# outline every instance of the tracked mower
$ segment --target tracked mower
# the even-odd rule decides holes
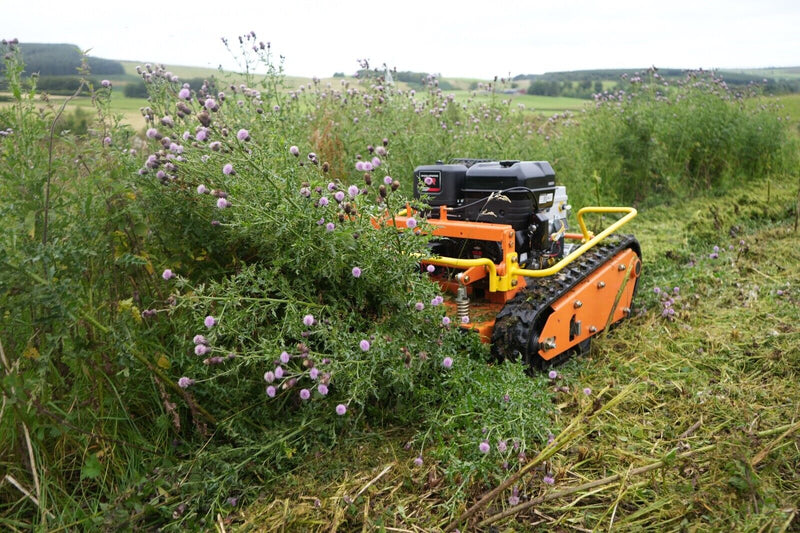
[[[565,187],[555,185],[555,173],[549,162],[533,161],[456,159],[449,162],[417,167],[414,172],[414,196],[431,207],[419,213],[407,208],[393,219],[397,227],[406,227],[410,217],[425,218],[432,226],[431,256],[422,261],[422,265],[450,296],[445,302],[454,321],[462,327],[477,331],[484,342],[490,342],[493,356],[500,360],[522,360],[533,368],[544,368],[562,361],[572,353],[587,351],[593,336],[630,316],[641,267],[641,249],[634,237],[614,233],[636,215],[636,209],[624,207],[585,207],[576,212],[580,233],[569,233],[567,225],[570,209]],[[595,235],[588,230],[583,216],[590,213],[619,214],[623,216]]]

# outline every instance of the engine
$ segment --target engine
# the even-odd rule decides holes
[[[545,268],[563,256],[565,252],[564,236],[566,232],[569,209],[565,187],[555,185],[555,173],[548,161],[537,161],[456,159],[447,164],[440,161],[433,165],[418,166],[414,171],[414,197],[425,201],[431,208],[425,215],[431,219],[439,218],[439,206],[447,206],[447,219],[511,225],[516,232],[516,249],[519,255],[519,264],[525,268]],[[500,243],[468,239],[441,238],[432,242],[432,252],[436,255],[469,259],[486,257],[497,263],[503,261]]]

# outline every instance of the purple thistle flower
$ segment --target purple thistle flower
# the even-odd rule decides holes
[[[591,388],[587,387],[583,389],[583,393],[588,396],[591,395],[592,391]]]
[[[241,141],[248,141],[250,140],[250,136],[248,130],[244,129],[240,129],[237,133],[237,138]]]
[[[442,324],[445,326],[449,326],[451,322],[450,318],[446,316],[445,315],[442,319]]]
[[[365,339],[364,339],[360,341],[359,345],[361,349],[361,350],[365,352],[369,350],[371,345],[369,341]]]
[[[225,198],[219,198],[216,203],[217,208],[224,209],[230,207],[230,202]]]
[[[661,290],[658,286],[654,287],[653,292],[656,294],[660,294]]]
[[[146,132],[146,137],[147,137],[151,139],[155,139],[158,135],[158,131],[154,128],[149,128]]]
[[[181,377],[178,381],[178,386],[184,389],[185,389],[194,384],[194,380],[190,378],[183,376],[185,377]]]
[[[290,355],[285,351],[284,351],[280,354],[279,358],[282,363],[287,364],[290,360]]]
[[[719,246],[715,245],[713,248],[713,251],[716,253],[718,253],[720,250]]]
[[[201,142],[206,140],[208,135],[207,130],[203,129],[198,130],[196,134],[196,139]]]
[[[364,171],[369,171],[373,170],[373,165],[369,162],[364,162],[362,166]]]
[[[515,485],[512,490],[512,494],[508,499],[509,505],[514,506],[518,505],[520,501],[520,499],[518,493],[518,489]]]
[[[428,273],[434,273],[435,271],[435,266],[431,264],[427,265],[426,269]]]
[[[549,433],[547,442],[548,444],[549,445],[553,443],[555,439],[555,436],[551,433]]]
[[[212,316],[210,315],[205,317],[204,321],[204,325],[209,329],[213,327],[217,324],[217,320]]]
[[[364,164],[362,161],[358,161],[355,163],[355,167],[357,171],[364,171]]]
[[[301,195],[302,196],[307,198],[310,197],[311,193],[310,189],[307,187],[301,187],[300,191],[299,191]]]
[[[442,365],[445,369],[449,369],[452,368],[453,364],[453,359],[450,357],[445,357],[443,360]]]
[[[442,304],[444,300],[444,298],[440,295],[438,295],[432,299],[431,304],[433,306],[437,306]]]
[[[105,79],[101,81],[101,85],[105,88],[107,88],[111,87],[112,84],[110,80]]]
[[[709,258],[712,259],[717,259],[719,257],[718,253],[714,252],[714,253],[709,254]]]
[[[279,379],[283,378],[284,374],[284,371],[282,367],[278,365],[275,369],[274,372],[276,378]]]
[[[373,168],[376,168],[380,166],[381,165],[381,161],[380,158],[376,157],[373,157],[371,161]]]
[[[471,321],[470,320],[468,316],[462,316],[461,319],[461,323],[463,324],[467,324]]]
[[[310,398],[311,394],[309,390],[304,388],[302,390],[301,388],[299,395],[302,400],[307,400]]]
[[[336,184],[332,182],[329,182],[327,186],[327,189],[330,191],[334,191],[336,188]]]
[[[174,277],[174,276],[173,272],[169,269],[165,269],[162,274],[162,278],[165,280],[168,280]]]
[[[335,224],[334,224],[330,222],[326,224],[326,230],[329,231],[333,231],[335,228]]]
[[[352,276],[356,278],[358,278],[361,276],[362,272],[362,271],[359,267],[355,266],[357,267],[353,267],[352,272]]]
[[[208,342],[206,338],[202,335],[199,334],[194,336],[193,341],[194,344],[208,344]]]
[[[376,148],[376,152],[379,156],[383,157],[385,156],[387,152],[384,146],[379,146]]]
[[[209,144],[209,148],[213,150],[214,151],[219,151],[221,147],[221,143],[218,141],[213,141],[213,142]]]
[[[296,157],[298,157],[300,152],[298,147],[294,145],[292,145],[289,149],[291,155],[293,155]]]
[[[417,222],[413,217],[409,217],[406,222],[406,224],[407,228],[412,229],[416,227],[417,226]]]
[[[503,453],[507,451],[507,444],[505,440],[500,440],[497,445],[497,448],[500,453]]]
[[[345,194],[341,191],[337,191],[334,195],[335,200],[339,203],[341,203],[344,199]]]
[[[205,100],[204,105],[208,110],[213,110],[216,106],[217,105],[215,100],[211,98],[209,98]]]
[[[178,94],[179,98],[186,100],[189,100],[191,97],[191,93],[189,89],[184,87],[180,90]]]
[[[340,416],[343,416],[347,411],[347,407],[343,404],[338,404],[335,409],[336,413]]]
[[[479,445],[479,451],[484,454],[488,454],[490,450],[490,446],[488,442],[484,440]]]
[[[385,185],[391,185],[393,181],[393,177],[386,175],[383,180]]]
[[[266,393],[270,398],[274,398],[276,394],[276,388],[273,386],[271,385],[266,388]]]
[[[264,375],[264,380],[268,383],[272,383],[275,379],[276,377],[273,371],[266,371]]]
[[[415,303],[415,308],[417,311],[421,311],[424,309],[424,305],[422,302],[419,302]]]
[[[554,380],[557,378],[558,374],[555,370],[550,370],[548,374],[549,379]]]
[[[112,144],[112,140],[111,137],[105,137],[103,140],[103,144],[107,145],[111,145]]]
[[[309,378],[313,380],[315,380],[318,378],[319,372],[318,368],[314,367],[312,367],[309,371]]]
[[[328,393],[328,388],[326,384],[322,383],[320,383],[317,388],[318,392],[323,396],[326,396]]]
[[[348,193],[351,198],[353,198],[357,196],[359,192],[359,188],[354,185],[352,185],[348,187]]]
[[[204,184],[200,184],[197,188],[197,193],[200,194],[205,194],[209,192],[205,185]]]
[[[552,485],[554,484],[554,479],[551,475],[547,475],[543,478],[543,482],[547,484]]]
[[[423,460],[423,459],[421,455],[417,457],[416,457],[413,462],[414,462],[415,466],[422,466],[424,461]]]
[[[223,173],[227,175],[234,173],[234,172],[232,164],[229,163],[223,166]]]
[[[202,344],[197,344],[199,345],[196,345],[194,350],[196,355],[201,356],[206,354],[209,350],[209,349],[206,345]]]
[[[303,317],[303,324],[308,327],[312,326],[315,322],[313,315],[309,314],[308,314]]]
[[[318,200],[318,206],[323,207],[327,206],[329,203],[329,201],[327,197],[323,196]]]

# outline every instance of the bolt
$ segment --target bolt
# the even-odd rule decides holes
[[[582,302],[580,300],[576,300],[574,303],[574,308],[581,308],[582,306]]]
[[[605,282],[601,281],[597,283],[597,288],[600,289],[604,288],[606,286]]]
[[[626,270],[626,265],[622,264],[620,264],[618,268],[619,271],[623,271]]]
[[[542,344],[542,349],[546,351],[546,350],[555,349],[556,345],[555,340],[551,338],[552,339],[548,339],[543,343]]]
[[[470,277],[465,275],[463,278],[464,282],[465,283],[469,283],[470,279]]]
[[[631,312],[631,310],[629,307],[625,307],[622,309],[623,313],[627,316],[630,316]]]
[[[518,281],[517,279],[513,279],[511,282],[511,286],[514,287],[516,287],[518,285]]]
[[[592,333],[598,332],[597,331],[597,327],[593,326],[590,326],[589,328],[589,332]]]

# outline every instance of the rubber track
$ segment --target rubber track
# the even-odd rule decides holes
[[[517,293],[503,308],[497,315],[492,337],[492,355],[498,360],[516,360],[520,357],[533,368],[546,368],[553,364],[558,364],[569,356],[570,349],[548,361],[543,360],[539,354],[539,333],[546,323],[551,305],[622,250],[632,248],[641,259],[641,249],[639,243],[633,236],[616,234],[610,236],[554,276],[542,278],[526,278],[526,287]]]

